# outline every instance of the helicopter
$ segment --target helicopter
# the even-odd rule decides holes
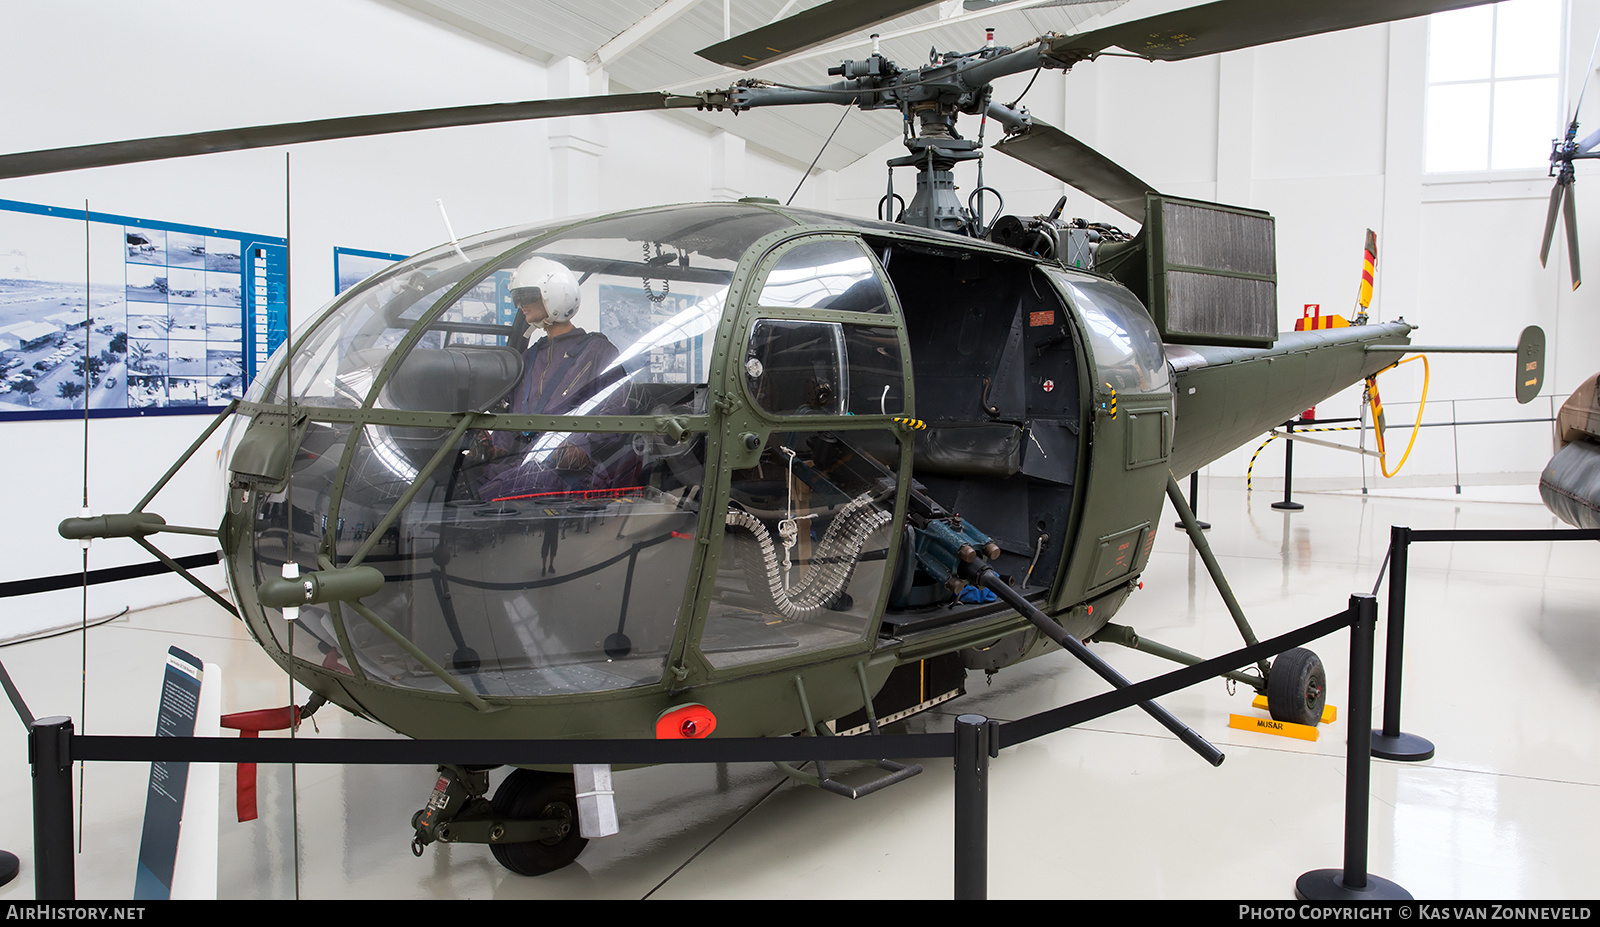
[[[653,208],[473,235],[404,260],[343,294],[272,361],[236,408],[225,455],[230,476],[220,539],[237,612],[266,652],[317,695],[413,737],[547,738],[757,736],[866,730],[959,694],[967,670],[995,671],[1096,634],[1137,588],[1172,481],[1391,362],[1412,331],[1404,322],[1278,335],[1270,215],[1163,195],[1061,131],[990,99],[990,82],[1009,74],[1082,65],[1113,46],[1150,59],[1175,60],[1471,4],[1466,2],[1347,3],[1316,11],[1253,0],[1227,0],[1087,33],[955,54],[905,69],[879,55],[838,65],[836,85],[798,89],[745,82],[695,95],[631,94],[341,120],[0,156],[0,176],[451,124],[632,110],[829,104],[900,110],[917,191],[908,205],[888,193],[874,221],[755,201]],[[486,770],[448,767],[416,823],[419,846],[441,839],[488,843],[507,868],[533,875],[566,864],[582,849],[575,788],[566,773],[519,769],[488,799]],[[533,258],[561,266],[580,293],[573,322],[608,339],[616,355],[577,386],[578,401],[558,414],[510,411],[538,334],[517,308],[517,273]],[[1137,234],[1048,215],[984,217],[954,196],[953,166],[982,156],[957,123],[981,112],[1007,129],[996,149],[1075,185],[1143,225]],[[1325,687],[1313,654],[1242,675],[1294,719],[1318,717]],[[130,513],[64,521],[66,536],[138,537],[177,529],[140,506]]]
[[[1586,378],[1563,404],[1557,414],[1555,434],[1556,451],[1541,473],[1539,487],[1541,498],[1548,509],[1566,523],[1581,529],[1600,528],[1600,437],[1600,373]]]

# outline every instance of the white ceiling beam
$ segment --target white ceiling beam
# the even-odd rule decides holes
[[[591,72],[606,68],[609,63],[630,51],[698,4],[701,0],[668,0],[599,48],[587,63]]]
[[[769,20],[768,25],[780,21],[794,7],[798,0],[787,0],[784,6]]]

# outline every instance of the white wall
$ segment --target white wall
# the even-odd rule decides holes
[[[1537,255],[1551,184],[1542,170],[1477,175],[1425,176],[1421,173],[1426,20],[1413,20],[1286,42],[1189,62],[1157,63],[1110,57],[1078,65],[1072,72],[1046,71],[1024,100],[1034,116],[1073,133],[1163,192],[1265,209],[1277,218],[1280,328],[1290,329],[1306,302],[1349,315],[1355,302],[1365,229],[1377,230],[1380,249],[1374,315],[1380,321],[1402,316],[1423,327],[1412,338],[1418,344],[1513,344],[1524,324],[1541,324],[1551,341],[1545,390],[1558,405],[1583,378],[1600,371],[1600,287],[1570,291],[1564,255],[1542,270]],[[1453,399],[1461,421],[1548,416],[1549,400],[1519,408],[1512,399],[1513,365],[1508,356],[1434,355],[1426,420],[1448,419]],[[1459,454],[1463,479],[1539,471],[1551,451],[1548,425],[1461,428]],[[985,180],[1005,192],[1008,212],[1027,215],[1046,212],[1062,192],[1070,194],[1066,215],[1130,224],[1072,189],[1000,155],[990,155]],[[902,153],[896,140],[835,177],[841,210],[870,213],[884,189],[883,159]],[[1451,482],[1457,453],[1447,428],[1424,429],[1401,475]],[[1570,0],[1568,101],[1575,100],[1600,18],[1600,2]],[[1380,378],[1391,427],[1414,421],[1422,380],[1419,361]],[[1307,448],[1296,456],[1296,477],[1361,479],[1356,456]],[[1211,466],[1212,475],[1244,476],[1254,443]],[[1359,388],[1318,406],[1324,417],[1356,415]],[[1263,453],[1254,470],[1256,480],[1282,477],[1282,452]],[[1600,219],[1593,206],[1579,211],[1581,241],[1600,242]],[[1578,189],[1600,197],[1600,169],[1580,162]],[[1585,98],[1584,133],[1600,124],[1600,92]],[[1403,452],[1410,428],[1390,428],[1391,471]],[[1026,74],[1006,81],[995,98],[1009,102],[1027,81]],[[970,167],[957,170],[963,197],[974,186]],[[1130,4],[1118,11],[1118,19],[1159,11]],[[895,182],[908,198],[914,179],[907,170]],[[970,137],[977,129],[970,118],[961,128]]]
[[[442,199],[458,234],[602,210],[745,195],[789,196],[802,169],[746,151],[742,141],[659,115],[638,114],[431,131],[297,146],[289,150],[287,207],[284,148],[0,181],[0,198],[123,215],[291,238],[291,311],[302,321],[332,297],[334,246],[412,254],[447,238],[434,199]],[[3,149],[17,151],[279,122],[605,91],[605,79],[570,59],[544,66],[400,8],[372,0],[287,0],[263,5],[171,0],[150,4],[87,0],[66,4],[5,3],[0,9],[0,85],[5,86]],[[0,581],[76,572],[83,566],[79,548],[54,532],[60,518],[78,514],[84,477],[82,422],[7,423],[0,477],[13,496]],[[204,415],[93,421],[90,427],[89,500],[94,513],[127,511],[208,422]],[[221,471],[216,438],[149,508],[176,524],[214,526],[220,517]],[[82,598],[76,590],[0,601],[0,640],[80,620]],[[191,594],[182,580],[168,576],[94,587],[87,608],[90,619]],[[99,541],[90,550],[90,569],[149,560],[129,541]],[[174,556],[216,548],[204,539],[171,535],[158,538]],[[827,192],[827,177],[813,177],[795,202],[812,206]],[[210,568],[206,578],[221,586],[220,569]]]

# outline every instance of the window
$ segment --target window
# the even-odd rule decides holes
[[[1430,18],[1425,137],[1425,171],[1431,173],[1539,168],[1548,161],[1550,140],[1561,128],[1559,76],[1562,53],[1562,0],[1507,0],[1499,3],[1436,14]]]
[[[859,241],[828,238],[801,243],[782,256],[768,274],[759,297],[760,305],[772,307],[811,308],[882,313],[890,310],[874,264]]]
[[[753,324],[745,362],[746,384],[752,398],[762,410],[775,415],[891,415],[903,412],[902,362],[895,329],[833,322],[760,319]]]

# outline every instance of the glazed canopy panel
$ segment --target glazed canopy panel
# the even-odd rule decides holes
[[[381,592],[363,599],[365,613],[344,605],[303,607],[292,629],[278,609],[260,608],[265,631],[281,650],[332,671],[409,689],[499,697],[546,696],[653,684],[659,680],[676,631],[700,516],[707,447],[703,432],[584,430],[581,423],[488,429],[319,421],[314,407],[363,408],[384,412],[489,412],[503,415],[585,417],[599,430],[611,416],[704,416],[712,352],[738,261],[756,240],[795,223],[769,209],[725,204],[654,210],[586,222],[557,232],[534,227],[485,235],[421,255],[372,278],[333,306],[299,344],[289,367],[297,403],[313,406],[287,488],[257,493],[249,516],[253,523],[231,555],[233,583],[255,586],[293,560],[303,572],[348,563],[365,548],[362,562],[386,575]],[[574,332],[555,337],[528,328],[510,298],[510,275],[532,255],[560,263],[580,290]],[[255,394],[276,398],[286,377],[276,370]],[[537,391],[554,398],[536,407],[526,401]]]

